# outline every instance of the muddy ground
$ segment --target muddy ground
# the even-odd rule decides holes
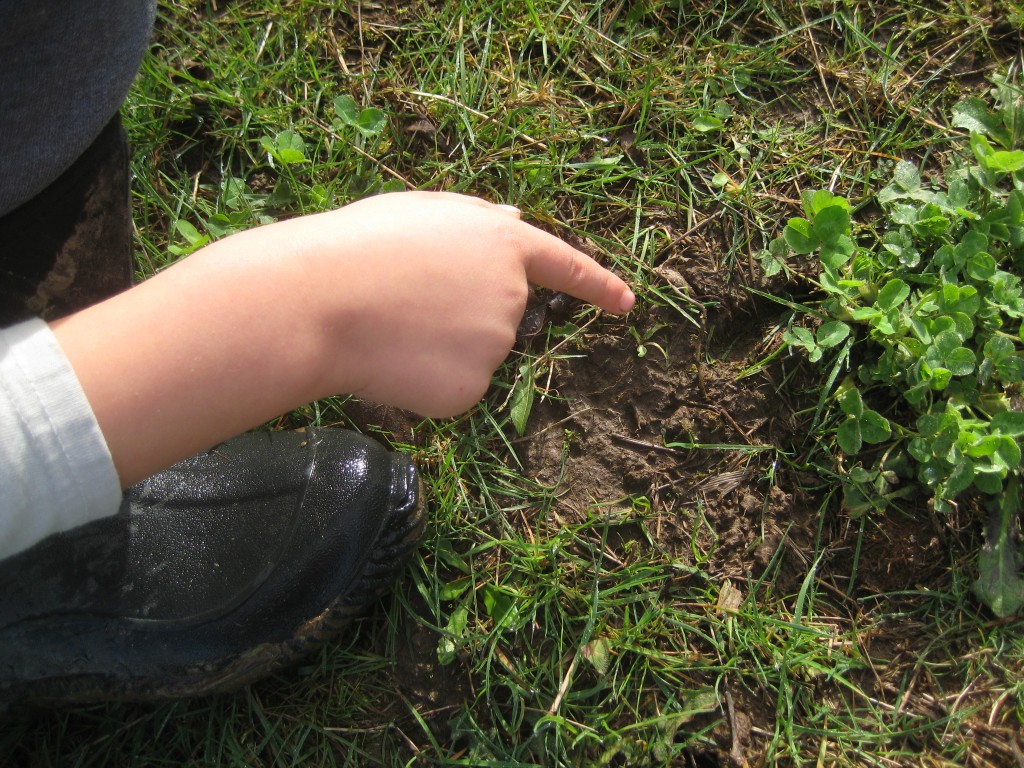
[[[860,626],[855,652],[872,660],[858,685],[876,704],[931,719],[947,716],[950,690],[963,690],[969,681],[931,679],[914,664],[930,658],[935,629],[921,613],[922,594],[950,594],[955,564],[969,561],[982,514],[967,503],[956,518],[938,518],[928,512],[925,499],[913,499],[867,520],[851,519],[841,508],[841,493],[805,463],[816,454],[811,431],[820,382],[801,357],[780,350],[780,321],[786,309],[756,292],[790,294],[802,287],[767,281],[759,270],[733,269],[719,259],[724,248],[713,226],[675,247],[656,267],[664,288],[674,286],[704,306],[689,323],[670,307],[643,308],[626,320],[604,317],[589,328],[584,354],[557,360],[542,383],[549,394],[534,407],[525,435],[512,442],[524,475],[559,490],[552,527],[584,521],[595,505],[642,497],[651,503],[642,520],[619,526],[608,552],[625,562],[639,550],[657,550],[682,567],[699,565],[710,582],[746,587],[766,577],[774,594],[792,599],[817,563],[815,585],[835,611],[823,619],[841,633]],[[768,739],[776,727],[776,701],[738,685],[727,690],[722,708],[690,724],[694,728],[710,726],[715,747],[692,750],[680,765],[762,766]],[[434,661],[437,638],[427,631],[414,631],[408,646],[397,655],[399,688],[424,710],[441,713],[431,724],[445,734],[445,715],[472,702],[472,686],[461,668],[439,668]],[[1009,714],[990,719],[987,705],[964,726],[947,734],[948,743],[963,745],[967,766],[1017,765],[1022,742]],[[842,687],[819,681],[821,700],[844,700]],[[631,327],[647,338],[642,358]],[[699,451],[671,444],[714,446]],[[522,519],[525,536],[536,523]],[[910,745],[926,753],[938,745]],[[916,677],[908,691],[905,675]]]

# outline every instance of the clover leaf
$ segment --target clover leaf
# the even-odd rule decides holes
[[[382,132],[387,122],[386,114],[382,110],[375,108],[367,108],[360,110],[351,96],[343,95],[336,98],[334,102],[334,112],[344,125],[354,128],[365,137],[372,137]]]
[[[845,322],[833,320],[823,323],[813,335],[810,330],[797,326],[786,331],[783,335],[783,341],[793,346],[804,348],[808,353],[808,359],[812,362],[816,362],[821,359],[825,351],[842,343],[850,335],[850,328]]]
[[[837,441],[844,452],[851,455],[859,452],[865,442],[875,444],[885,442],[891,435],[891,427],[887,419],[875,411],[865,407],[859,390],[854,387],[847,390],[840,398],[840,407],[847,417],[839,426],[836,433]]]
[[[268,136],[263,136],[259,142],[273,159],[286,166],[306,161],[305,144],[302,138],[293,131],[287,130],[279,133],[272,139]]]

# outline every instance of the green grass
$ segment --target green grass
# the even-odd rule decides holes
[[[826,188],[862,202],[885,183],[897,158],[935,168],[949,138],[948,107],[1011,63],[1013,33],[996,24],[1002,11],[974,3],[669,2],[603,3],[489,0],[399,4],[212,0],[162,4],[155,44],[125,111],[135,151],[134,199],[141,273],[151,275],[189,249],[187,223],[200,238],[218,226],[236,228],[333,207],[397,185],[471,193],[519,206],[527,219],[585,247],[634,282],[642,307],[630,321],[652,361],[661,355],[652,317],[728,339],[736,330],[713,314],[728,295],[694,295],[659,271],[667,254],[693,250],[738,290],[760,283],[756,255],[798,209],[801,188]],[[530,360],[540,386],[557,357],[585,356],[603,327],[583,309],[546,347],[512,355],[483,404],[458,420],[417,424],[414,452],[430,487],[433,517],[427,540],[392,596],[347,636],[299,668],[229,697],[146,705],[98,705],[11,720],[0,733],[0,761],[9,766],[226,765],[712,766],[733,764],[875,766],[997,765],[1024,719],[1024,636],[1020,620],[993,621],[970,596],[971,563],[957,560],[970,547],[947,541],[944,577],[890,595],[859,592],[856,551],[845,581],[825,566],[871,536],[873,522],[844,520],[830,491],[804,475],[812,536],[806,549],[795,534],[765,540],[767,567],[740,577],[715,565],[727,535],[709,522],[694,491],[685,557],[662,545],[665,510],[640,497],[566,509],[563,489],[524,476],[507,403],[523,362]],[[335,122],[333,100],[344,93],[389,115],[385,130],[367,137]],[[285,130],[303,137],[306,160],[287,166],[270,162],[261,141]],[[281,424],[345,423],[343,397],[310,405]],[[776,463],[801,469],[808,446],[783,446]],[[802,564],[796,581],[783,578],[782,562]],[[570,461],[575,436],[566,433],[563,461]]]

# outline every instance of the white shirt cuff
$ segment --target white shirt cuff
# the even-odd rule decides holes
[[[0,559],[25,549],[50,535],[117,512],[121,499],[120,481],[101,430],[76,375],[48,325],[37,318],[0,330],[0,489]]]

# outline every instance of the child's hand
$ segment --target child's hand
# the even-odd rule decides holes
[[[435,193],[398,193],[369,198],[334,212],[291,222],[306,246],[319,254],[315,261],[320,266],[310,276],[321,291],[322,308],[331,323],[339,354],[332,360],[336,382],[348,381],[346,391],[431,416],[450,416],[468,409],[483,396],[493,373],[509,353],[523,315],[530,283],[566,292],[617,314],[631,309],[635,298],[623,281],[556,237],[519,221],[516,211],[462,195]]]
[[[635,298],[621,280],[560,240],[518,220],[516,213],[474,198],[442,193],[401,193],[371,198],[335,211],[253,229],[213,243],[131,290],[51,324],[89,400],[125,487],[157,470],[296,407],[325,396],[352,393],[431,416],[450,416],[474,405],[513,344],[531,282],[574,295],[615,313],[629,311]]]

